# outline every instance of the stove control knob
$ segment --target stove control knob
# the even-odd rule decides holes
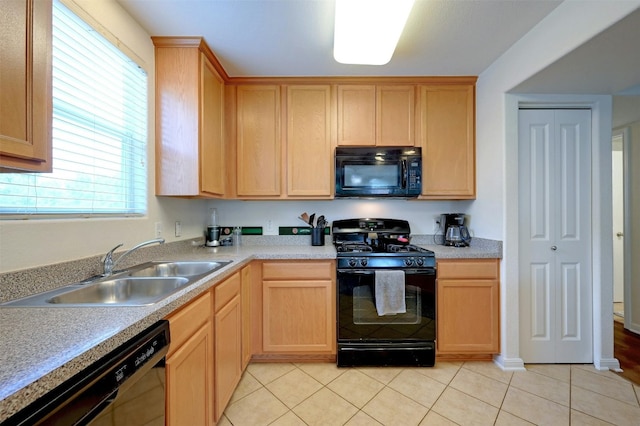
[[[354,258],[352,258],[348,260],[348,263],[350,267],[355,267],[357,264],[357,260]]]
[[[362,267],[366,267],[366,266],[368,262],[366,258],[362,258],[361,260],[360,258],[360,264]]]
[[[404,260],[404,264],[407,266],[412,266],[413,262],[413,258],[407,258]]]
[[[417,258],[416,260],[416,264],[419,266],[423,266],[424,264],[424,258]]]

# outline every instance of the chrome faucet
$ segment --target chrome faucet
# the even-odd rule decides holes
[[[122,243],[117,245],[106,254],[102,260],[103,264],[103,276],[108,276],[113,274],[116,265],[124,258],[133,252],[142,247],[157,243],[162,244],[166,241],[162,238],[157,238],[147,241],[143,242],[135,246],[124,253],[120,256],[114,261],[112,256],[114,251],[123,245]]]

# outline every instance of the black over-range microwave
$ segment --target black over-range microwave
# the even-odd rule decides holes
[[[367,197],[365,198],[382,197],[409,198],[417,197],[421,192],[422,166],[421,147],[337,147],[335,153],[335,198],[342,198]]]

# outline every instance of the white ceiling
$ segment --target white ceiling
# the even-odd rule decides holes
[[[333,58],[333,26],[334,0],[117,0],[151,35],[203,36],[230,77],[253,76],[404,76],[427,75],[478,75],[515,42],[558,5],[562,0],[416,0],[415,4],[392,60],[385,66],[359,66],[339,64]]]
[[[230,77],[260,76],[378,76],[479,75],[504,52],[560,4],[563,0],[417,0],[391,62],[383,66],[361,66],[338,64],[332,57],[334,0],[117,0],[151,35],[180,36],[203,36],[216,55]],[[640,95],[640,8],[618,23],[512,90],[521,93],[576,93]]]

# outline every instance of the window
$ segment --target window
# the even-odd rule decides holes
[[[0,212],[5,217],[29,215],[66,215],[77,216],[112,215],[140,215],[146,213],[147,197],[147,73],[105,38],[57,0],[53,9],[53,130],[53,173],[0,173]]]

